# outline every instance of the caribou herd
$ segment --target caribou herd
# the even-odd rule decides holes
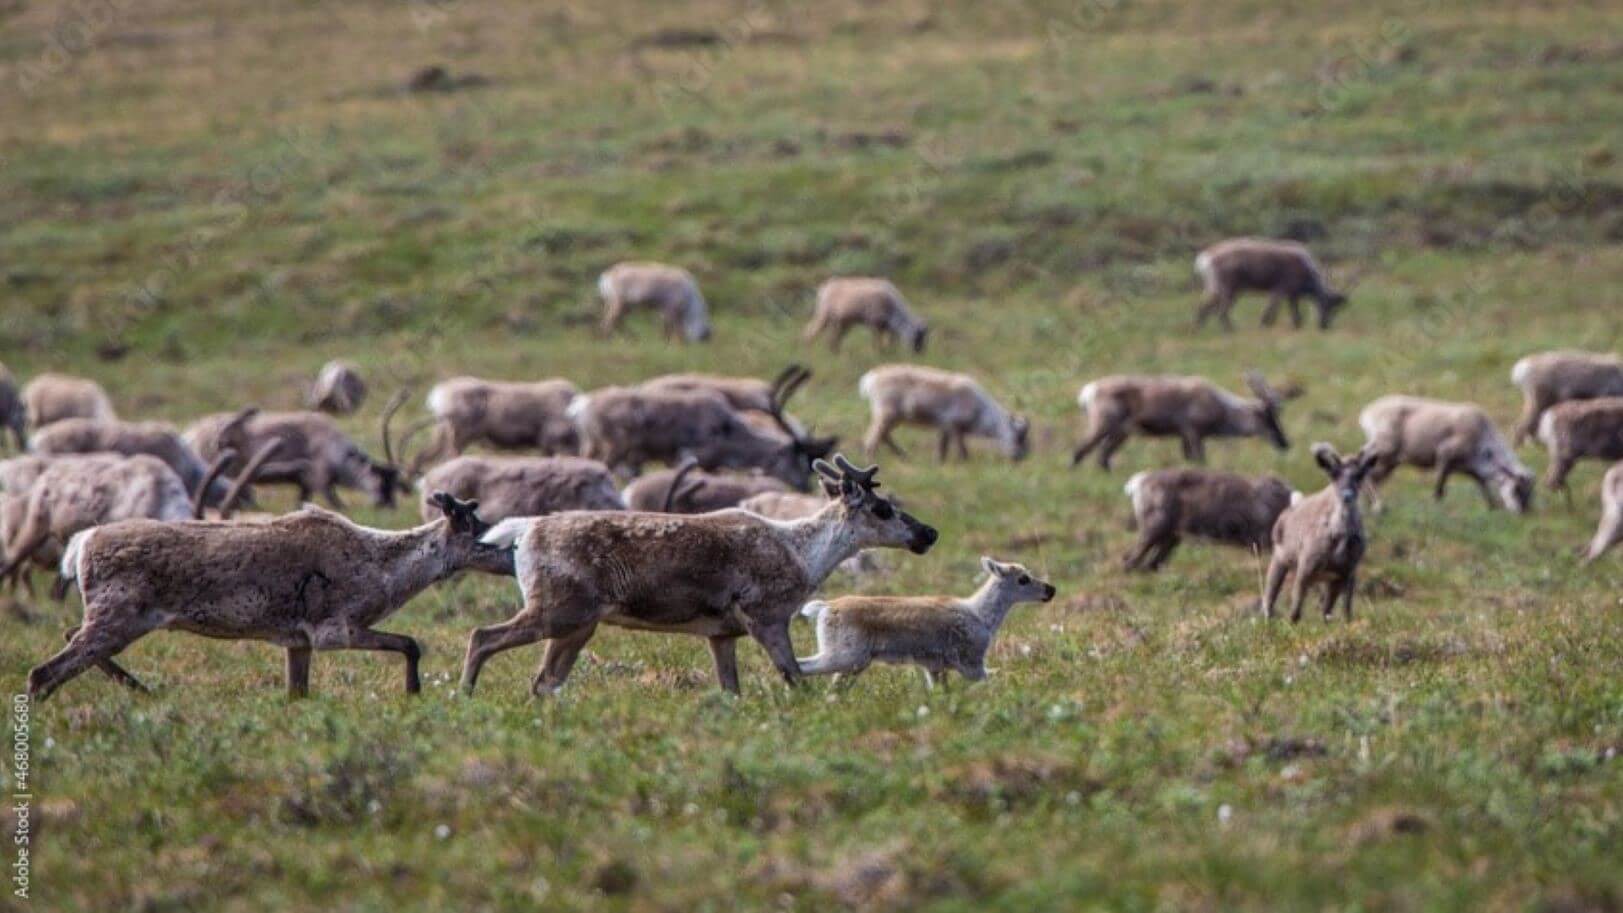
[[[512,619],[472,631],[463,667],[462,689],[472,693],[484,664],[502,651],[546,641],[533,693],[559,689],[600,624],[705,637],[721,689],[739,691],[736,640],[749,635],[790,684],[807,675],[859,672],[874,661],[916,664],[931,683],[949,672],[981,680],[990,643],[1014,604],[1053,599],[1056,589],[1021,565],[983,557],[984,583],[970,596],[812,598],[834,573],[856,585],[881,567],[874,550],[929,551],[940,534],[880,489],[876,466],[859,467],[788,408],[813,372],[793,364],[771,379],[681,373],[587,391],[560,377],[515,382],[460,375],[428,389],[422,418],[395,435],[394,422],[411,397],[399,391],[382,407],[378,451],[369,451],[334,420],[362,409],[368,389],[356,364],[334,360],[302,391],[306,411],[267,412],[247,403],[181,427],[120,418],[109,395],[93,380],[45,372],[20,385],[0,366],[0,427],[21,454],[0,462],[0,584],[34,595],[32,572],[56,570],[55,596],[77,587],[85,609],[63,649],[30,672],[28,690],[41,699],[92,666],[128,687],[143,687],[114,657],[144,634],[165,628],[284,647],[288,692],[306,693],[313,650],[358,649],[401,653],[407,692],[419,690],[419,642],[376,626],[423,589],[466,570],[515,578],[523,604]],[[1365,443],[1351,456],[1319,442],[1310,451],[1329,484],[1307,495],[1280,479],[1204,469],[1207,440],[1251,437],[1288,451],[1281,411],[1302,389],[1246,373],[1247,398],[1199,376],[1124,374],[1088,379],[1077,395],[1085,426],[1069,461],[1106,470],[1131,436],[1176,437],[1187,465],[1140,471],[1125,482],[1137,539],[1122,560],[1127,570],[1156,572],[1187,536],[1270,554],[1259,611],[1269,618],[1288,580],[1295,622],[1312,587],[1322,586],[1325,618],[1339,606],[1350,620],[1360,565],[1368,549],[1364,504],[1379,510],[1378,486],[1403,465],[1433,471],[1437,499],[1455,474],[1474,480],[1490,508],[1530,512],[1536,481],[1515,450],[1533,438],[1549,452],[1547,488],[1561,491],[1580,460],[1623,461],[1623,362],[1611,353],[1556,351],[1527,356],[1509,370],[1525,404],[1508,440],[1479,405],[1404,395],[1379,397],[1358,415]],[[854,391],[871,410],[862,448],[907,457],[892,434],[905,425],[934,430],[939,461],[970,459],[969,438],[984,439],[1009,461],[1031,454],[1031,424],[970,375],[917,364],[885,364],[866,371]],[[1348,301],[1302,244],[1244,238],[1213,245],[1194,261],[1204,288],[1196,325],[1215,315],[1225,328],[1241,293],[1267,294],[1266,325],[1285,307],[1299,328],[1301,298],[1314,303],[1322,330]],[[667,338],[698,344],[712,338],[709,308],[691,272],[662,264],[631,261],[601,274],[602,333],[616,333],[636,311],[656,311]],[[834,350],[853,326],[869,327],[879,347],[924,352],[929,326],[888,279],[842,276],[819,287],[805,342],[825,336]],[[1581,557],[1592,563],[1623,539],[1623,462],[1604,473],[1600,525]],[[415,492],[423,524],[400,532],[369,528],[344,517],[344,492],[358,493],[382,511]],[[328,502],[277,515],[263,511],[254,489],[281,485]],[[789,628],[800,615],[813,621],[817,652],[797,660]]]

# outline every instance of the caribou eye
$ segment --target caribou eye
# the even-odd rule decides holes
[[[1017,582],[1021,585],[1029,585],[1031,582],[1031,578],[1027,575],[1021,575]]]
[[[890,520],[894,515],[894,511],[891,505],[885,501],[876,501],[872,509],[874,514],[882,520]]]

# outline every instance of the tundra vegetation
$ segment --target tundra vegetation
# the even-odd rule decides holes
[[[1306,449],[1320,439],[1355,453],[1360,408],[1394,390],[1480,405],[1508,436],[1523,404],[1509,372],[1527,354],[1562,349],[1623,353],[1616,4],[1472,2],[1298,4],[1122,2],[764,4],[611,0],[564,9],[514,1],[327,4],[117,2],[58,44],[76,4],[0,4],[3,154],[0,357],[20,385],[51,370],[99,380],[124,418],[177,424],[251,404],[287,411],[326,360],[353,360],[374,391],[339,427],[376,457],[382,404],[400,384],[414,391],[397,424],[420,422],[431,384],[450,377],[568,378],[586,391],[675,372],[771,377],[796,360],[816,371],[791,408],[854,453],[869,416],[855,385],[880,360],[862,338],[832,354],[799,341],[818,285],[833,275],[888,276],[931,322],[923,364],[970,373],[1033,419],[1029,458],[938,462],[924,433],[907,460],[882,453],[884,486],[943,533],[930,555],[888,554],[889,575],[816,596],[964,593],[978,555],[1024,564],[1061,594],[1012,612],[987,658],[988,682],[927,692],[913,669],[874,667],[849,684],[816,679],[790,691],[754,644],[739,645],[741,699],[720,693],[702,640],[602,629],[556,699],[530,696],[538,648],[490,662],[472,701],[452,697],[469,632],[517,610],[514,581],[475,575],[425,591],[381,625],[421,642],[422,695],[402,695],[400,655],[356,653],[314,661],[308,700],[287,701],[283,651],[174,633],[147,635],[118,658],[153,691],[133,695],[92,670],[34,712],[36,909],[479,909],[1616,909],[1623,824],[1622,547],[1578,566],[1600,519],[1602,460],[1579,461],[1567,479],[1574,506],[1541,493],[1526,516],[1487,511],[1469,487],[1435,503],[1424,471],[1395,472],[1371,514],[1353,621],[1259,621],[1259,555],[1189,542],[1157,575],[1123,572],[1127,479],[1184,463],[1177,439],[1135,439],[1110,473],[1063,470],[1079,434],[1078,388],[1107,374],[1199,374],[1241,395],[1244,370],[1307,387],[1281,414],[1292,448],[1209,440],[1207,469],[1278,477],[1309,494],[1329,483]],[[1234,333],[1192,332],[1198,250],[1237,235],[1302,239],[1335,278],[1370,267],[1328,332],[1259,327],[1266,296],[1241,299]],[[714,308],[708,345],[669,344],[646,312],[600,341],[597,276],[625,258],[687,267]],[[1,617],[0,668],[15,693],[80,615],[42,599]],[[415,494],[390,512],[347,497],[356,523],[401,530],[418,522]],[[407,92],[414,70],[443,65],[455,90]],[[293,510],[292,486],[257,489],[262,509]],[[1536,441],[1515,451],[1541,477],[1549,457]],[[799,656],[816,650],[810,627],[790,628]]]

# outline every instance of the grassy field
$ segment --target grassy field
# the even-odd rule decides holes
[[[1328,2],[1289,13],[1258,0],[784,4],[609,0],[566,10],[508,0],[0,3],[0,358],[18,376],[65,369],[102,380],[125,415],[176,420],[247,403],[294,406],[303,379],[338,354],[362,363],[379,393],[350,428],[376,447],[376,412],[388,391],[463,372],[517,378],[564,375],[586,388],[683,368],[769,375],[793,358],[816,369],[795,411],[853,443],[867,420],[855,380],[885,356],[855,336],[839,356],[797,345],[815,284],[840,272],[891,275],[937,328],[924,362],[972,371],[1035,421],[1033,457],[1014,468],[982,448],[970,464],[935,465],[928,436],[903,433],[913,459],[883,461],[882,479],[944,537],[926,558],[895,554],[871,592],[969,592],[981,553],[1029,563],[1061,588],[1054,604],[1016,609],[983,685],[927,691],[912,670],[878,668],[847,685],[785,688],[747,644],[742,698],[717,693],[700,641],[605,630],[559,698],[537,702],[526,689],[538,649],[499,656],[471,700],[452,694],[467,633],[515,609],[512,583],[470,578],[430,591],[383,626],[424,640],[425,694],[403,697],[396,658],[318,654],[310,700],[284,698],[280,650],[173,635],[150,636],[125,657],[156,693],[137,697],[89,674],[35,710],[32,898],[0,898],[0,909],[1054,909],[1616,910],[1623,906],[1623,556],[1580,569],[1572,552],[1594,530],[1600,465],[1574,473],[1572,502],[1543,495],[1531,517],[1490,513],[1466,481],[1439,504],[1416,473],[1395,478],[1373,536],[1354,622],[1262,623],[1255,615],[1260,562],[1242,551],[1187,545],[1159,576],[1124,575],[1126,475],[1178,460],[1174,443],[1132,442],[1112,475],[1066,466],[1084,380],[1125,370],[1200,372],[1237,390],[1248,367],[1307,389],[1287,410],[1288,454],[1253,441],[1213,444],[1212,463],[1321,486],[1307,443],[1360,444],[1357,409],[1389,391],[1476,400],[1507,425],[1519,406],[1507,373],[1518,356],[1552,346],[1618,349],[1623,332],[1623,51],[1615,3]],[[1195,250],[1242,232],[1307,239],[1338,275],[1362,278],[1334,333],[1257,328],[1260,300],[1241,305],[1239,333],[1193,332]],[[717,320],[710,346],[668,348],[646,322],[612,345],[593,336],[595,275],[623,257],[670,259],[698,274]],[[14,604],[0,642],[0,673],[15,691],[79,608]],[[446,91],[406,92],[413,71],[437,63],[451,74]],[[413,522],[416,505],[357,518],[395,528]]]

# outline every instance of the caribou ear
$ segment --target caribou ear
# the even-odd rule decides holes
[[[1377,453],[1373,443],[1364,445],[1353,458],[1356,471],[1360,477],[1368,473],[1375,465],[1377,458]]]
[[[985,572],[992,576],[999,577],[1004,575],[998,564],[992,557],[983,555],[980,559],[981,566]]]
[[[1317,463],[1328,475],[1335,477],[1341,470],[1343,463],[1342,459],[1331,445],[1325,442],[1317,442],[1312,446],[1311,451]]]

